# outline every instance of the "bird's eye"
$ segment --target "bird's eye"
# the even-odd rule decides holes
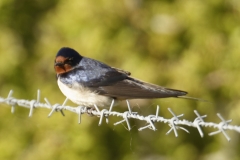
[[[71,57],[72,58],[67,58],[64,62],[64,64],[73,65],[74,61],[73,63],[73,58]]]
[[[73,58],[69,58],[65,60],[65,64],[71,64],[73,62]]]

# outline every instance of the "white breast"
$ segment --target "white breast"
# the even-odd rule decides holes
[[[72,86],[69,86],[61,82],[59,78],[58,81],[58,85],[63,94],[69,99],[73,102],[79,105],[81,105],[89,107],[93,106],[94,104],[98,106],[108,106],[111,104],[112,98],[100,95],[77,83],[72,84]]]

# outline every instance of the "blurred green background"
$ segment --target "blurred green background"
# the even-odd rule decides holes
[[[166,118],[172,117],[166,108],[170,107],[176,114],[185,113],[184,119],[194,120],[195,116],[193,110],[197,109],[200,114],[207,114],[205,121],[220,122],[215,113],[220,113],[227,119],[233,119],[232,124],[240,125],[240,8],[240,0],[210,0],[206,1],[198,0],[120,0],[116,1],[102,0],[97,1],[77,0],[68,1],[60,0],[0,0],[0,96],[6,97],[10,89],[14,90],[14,97],[24,99],[34,99],[39,88],[42,94],[41,101],[46,96],[52,104],[64,102],[64,97],[58,88],[53,67],[54,58],[58,50],[64,46],[72,47],[83,55],[102,61],[112,66],[132,72],[132,76],[149,82],[168,87],[188,91],[190,96],[208,100],[213,103],[207,103],[174,98],[146,101],[131,101],[132,109],[144,115],[154,114],[156,105],[160,105],[160,115]],[[177,139],[172,132],[168,137],[164,134],[169,130],[169,126],[165,124],[156,124],[158,131],[145,130],[138,133],[137,129],[146,124],[132,119],[131,123],[133,128],[130,132],[126,130],[126,125],[112,125],[120,118],[110,117],[110,124],[104,124],[98,127],[98,118],[84,115],[82,119],[82,124],[77,124],[77,115],[65,111],[66,116],[62,117],[59,113],[55,113],[51,118],[46,118],[50,110],[40,108],[34,110],[33,117],[28,118],[29,109],[17,107],[14,114],[10,114],[10,107],[0,104],[0,159],[25,160],[38,160],[47,159],[56,160],[69,159],[110,160],[115,159],[128,160],[136,159],[145,160],[160,159],[164,160],[177,159],[196,159],[200,160],[217,159],[225,159],[238,160],[240,156],[239,148],[240,144],[239,133],[232,131],[226,131],[232,139],[229,143],[222,134],[210,137],[206,134],[216,130],[209,128],[204,128],[205,137],[201,138],[195,128],[189,128],[190,134],[180,131]],[[126,103],[121,103],[113,110],[126,111]]]

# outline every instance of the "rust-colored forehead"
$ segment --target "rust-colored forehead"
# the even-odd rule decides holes
[[[55,60],[55,62],[64,62],[67,58],[68,60],[68,58],[61,56],[57,56]]]

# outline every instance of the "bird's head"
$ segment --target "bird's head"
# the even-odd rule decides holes
[[[57,74],[62,74],[70,71],[74,69],[74,67],[78,65],[82,58],[82,57],[78,52],[73,49],[66,47],[62,47],[58,52],[56,56],[54,67]]]

